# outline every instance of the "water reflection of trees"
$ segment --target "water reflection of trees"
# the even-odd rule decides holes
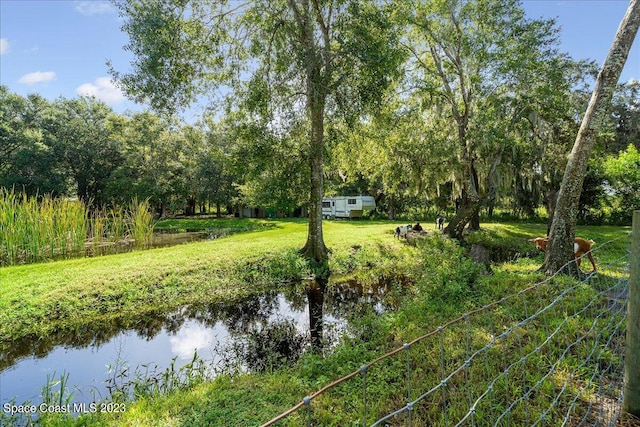
[[[314,349],[320,350],[323,342],[323,322],[328,315],[337,320],[347,320],[370,313],[394,310],[398,303],[398,296],[402,286],[402,281],[385,280],[373,285],[363,285],[354,281],[338,284],[304,285],[305,292],[301,292],[301,286],[293,286],[285,290],[278,290],[229,301],[190,305],[169,313],[151,312],[135,318],[110,319],[79,326],[71,330],[60,331],[45,338],[31,336],[15,341],[0,343],[0,370],[15,364],[19,359],[29,356],[44,357],[58,346],[71,348],[100,347],[124,331],[133,331],[142,338],[150,340],[165,330],[170,334],[176,334],[187,321],[193,320],[212,328],[219,322],[227,328],[233,340],[264,340],[259,331],[267,331],[270,324],[279,323],[296,313],[307,311],[310,329],[307,336]],[[284,304],[283,312],[279,312],[281,300]],[[298,337],[292,335],[291,339],[298,342]]]

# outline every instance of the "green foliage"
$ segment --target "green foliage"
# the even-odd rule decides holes
[[[165,214],[165,209],[182,210],[191,199],[201,206],[213,203],[227,207],[236,193],[230,169],[232,162],[226,149],[227,141],[215,127],[207,131],[205,125],[182,126],[177,121],[159,117],[147,112],[137,113],[130,116],[117,116],[104,104],[92,99],[58,100],[49,103],[35,94],[25,98],[9,93],[6,87],[0,86],[0,134],[4,154],[0,167],[0,186],[15,189],[35,198],[43,194],[51,194],[57,197],[79,198],[92,209],[127,205],[132,198],[148,199],[160,216]]]
[[[557,71],[567,67],[567,62],[562,60],[556,52],[557,31],[552,21],[528,20],[517,2],[509,0],[495,0],[486,2],[463,1],[417,2],[410,18],[410,46],[416,71],[414,78],[420,82],[421,98],[429,111],[430,125],[444,126],[441,134],[456,135],[444,140],[446,149],[459,165],[453,172],[447,170],[447,180],[454,183],[454,197],[469,197],[475,203],[492,203],[500,186],[498,171],[505,169],[511,180],[509,188],[519,185],[516,195],[521,195],[527,186],[522,184],[532,180],[534,165],[513,168],[513,162],[503,162],[503,156],[517,159],[516,164],[532,159],[519,151],[530,151],[532,139],[520,139],[523,133],[532,131],[531,126],[549,106],[565,99],[569,88],[565,73]],[[439,120],[445,107],[455,120]],[[543,99],[554,102],[537,104],[530,100]],[[558,107],[567,109],[562,101]]]
[[[112,122],[113,132],[117,134],[125,160],[114,169],[105,191],[114,204],[125,205],[133,199],[148,199],[160,217],[165,215],[165,209],[180,210],[185,207],[188,199],[195,199],[201,190],[198,183],[204,165],[198,160],[208,147],[204,142],[205,137],[186,127],[180,131],[176,131],[172,122],[149,113],[138,113],[127,119],[123,118]],[[218,191],[220,186],[211,187],[210,191]],[[206,201],[203,196],[199,201]]]
[[[196,2],[190,8],[183,0],[173,0],[160,3],[150,3],[139,1],[120,2],[117,4],[123,17],[134,18],[125,20],[122,26],[123,31],[128,33],[133,37],[125,48],[135,55],[134,73],[124,75],[111,68],[111,73],[121,82],[127,94],[140,102],[150,102],[157,110],[171,112],[184,107],[194,100],[197,93],[194,83],[203,77],[203,72],[207,67],[219,65],[223,59],[215,53],[217,38],[223,36],[219,33],[210,34],[200,19],[204,19],[207,7],[211,6],[211,2]],[[224,17],[219,17],[215,9],[208,18],[215,18],[214,25],[224,21]],[[209,41],[208,45],[199,44],[203,39]]]
[[[50,107],[50,103],[37,95],[30,95],[26,98],[10,93],[6,86],[0,85],[0,186],[21,190],[31,196],[50,193],[63,194],[66,190],[66,172],[56,160],[51,146],[47,144],[46,131],[42,118]]]
[[[604,167],[607,180],[614,192],[616,197],[613,204],[613,211],[612,215],[620,216],[619,220],[626,224],[630,224],[632,213],[634,209],[640,207],[640,153],[635,146],[629,145],[625,151],[619,153],[617,157],[608,157],[604,164]]]
[[[241,201],[247,206],[258,206],[268,209],[280,210],[287,214],[291,214],[297,207],[307,204],[309,197],[308,193],[309,169],[305,153],[307,143],[305,139],[304,131],[302,127],[306,122],[301,123],[291,129],[289,135],[281,136],[258,123],[247,123],[241,118],[242,122],[232,127],[230,135],[234,141],[229,144],[229,150],[234,160],[231,166],[243,184],[238,186]]]
[[[106,203],[104,196],[105,188],[112,172],[122,161],[120,147],[112,136],[108,124],[113,112],[105,103],[89,98],[80,98],[72,100],[61,99],[51,106],[43,118],[44,139],[53,152],[58,161],[62,163],[75,183],[77,198],[88,205],[100,206]]]
[[[607,141],[606,145],[606,149],[608,153],[616,154],[625,149],[631,144],[640,150],[640,82],[637,80],[631,80],[627,82],[619,85],[613,96],[612,103],[612,117],[615,122],[611,133],[614,138]]]
[[[323,172],[325,194],[373,194],[386,217],[417,217],[453,210],[453,202],[462,192],[464,150],[473,151],[479,195],[485,195],[490,217],[494,209],[509,209],[515,216],[529,218],[539,213],[546,191],[557,189],[578,125],[576,121],[586,106],[594,62],[574,62],[557,51],[557,23],[527,18],[517,3],[510,0],[405,3],[392,1],[375,3],[354,0],[319,3],[317,17],[333,19],[328,59],[315,74],[324,93],[324,157],[329,161]],[[0,86],[0,185],[34,196],[44,194],[80,198],[92,208],[127,204],[132,198],[148,199],[158,216],[181,211],[192,215],[198,206],[204,212],[228,208],[238,203],[282,210],[288,214],[309,203],[310,118],[307,109],[306,67],[324,51],[303,52],[292,2],[265,0],[234,5],[213,1],[189,2],[174,0],[157,5],[142,1],[117,2],[123,14],[123,29],[132,35],[127,46],[136,56],[131,74],[112,72],[133,96],[156,98],[159,110],[178,110],[200,93],[212,94],[215,88],[230,87],[228,99],[194,126],[147,112],[118,116],[98,100],[84,98],[47,101],[38,95],[20,96]],[[593,162],[583,188],[580,217],[583,223],[628,222],[626,205],[637,204],[625,182],[611,175],[603,188],[603,158],[638,143],[638,83],[620,84],[613,100],[613,115],[597,127],[600,156]],[[464,128],[450,119],[465,107],[472,113]],[[460,71],[438,46],[459,52]],[[322,45],[322,27],[316,18],[306,21],[317,24],[315,46]],[[457,136],[463,128],[470,142],[463,148]],[[472,89],[467,98],[456,91],[463,86]],[[439,76],[438,64],[450,85],[449,89]]]
[[[416,282],[419,291],[424,297],[424,303],[430,305],[434,304],[455,312],[464,306],[465,300],[473,291],[477,280],[483,268],[482,266],[474,263],[466,254],[465,249],[459,246],[458,242],[438,234],[417,240],[418,255],[421,259],[421,267]]]
[[[210,367],[194,352],[192,360],[179,368],[175,368],[177,357],[173,358],[169,366],[162,370],[155,366],[144,365],[130,368],[124,360],[118,360],[114,366],[108,366],[109,376],[107,383],[111,401],[118,402],[126,402],[133,398],[139,399],[150,398],[155,398],[161,395],[181,390],[188,390],[200,384],[213,379]]]

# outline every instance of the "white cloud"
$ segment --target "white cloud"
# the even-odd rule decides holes
[[[56,75],[55,72],[49,71],[46,72],[39,71],[26,74],[19,79],[18,82],[29,85],[34,85],[34,84],[47,82],[55,79]]]
[[[107,13],[113,13],[114,9],[110,3],[105,1],[81,1],[76,4],[75,10],[83,15],[88,16],[97,15]]]
[[[191,322],[181,329],[176,335],[169,338],[172,353],[183,359],[187,359],[192,358],[195,351],[213,347],[216,342],[216,337],[214,331],[202,325]]]
[[[0,55],[7,53],[9,50],[9,42],[7,39],[3,38],[1,39],[0,40]]]
[[[123,101],[125,97],[119,88],[117,88],[113,82],[107,77],[101,77],[96,79],[93,83],[87,83],[83,84],[76,89],[76,93],[81,96],[85,96],[94,97],[101,100],[110,105],[117,104]]]

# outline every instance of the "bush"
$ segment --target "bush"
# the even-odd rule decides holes
[[[441,235],[433,235],[417,240],[417,247],[421,261],[421,268],[416,273],[417,280],[416,284],[421,295],[425,295],[427,300],[434,301],[443,307],[448,307],[454,311],[458,310],[460,303],[464,302],[466,296],[473,291],[473,286],[478,276],[483,270],[483,266],[475,264],[466,254],[466,250],[459,245],[457,241]]]

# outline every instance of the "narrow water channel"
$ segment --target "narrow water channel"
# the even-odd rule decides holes
[[[175,312],[141,319],[135,329],[88,330],[76,336],[54,337],[51,342],[33,342],[17,343],[0,360],[0,406],[9,402],[39,404],[42,400],[41,388],[48,382],[66,375],[67,391],[72,394],[70,403],[87,404],[109,398],[109,389],[115,381],[124,381],[119,376],[127,375],[132,380],[137,376],[158,375],[172,365],[176,370],[192,361],[195,353],[214,370],[223,370],[231,357],[226,352],[236,343],[246,341],[247,334],[280,322],[289,322],[306,342],[314,348],[334,339],[345,329],[350,319],[366,312],[382,312],[394,310],[397,293],[391,293],[392,285],[388,283],[365,289],[357,283],[328,286],[320,299],[316,290],[305,294],[293,291],[268,293],[232,303],[219,303],[196,307],[185,307]]]

